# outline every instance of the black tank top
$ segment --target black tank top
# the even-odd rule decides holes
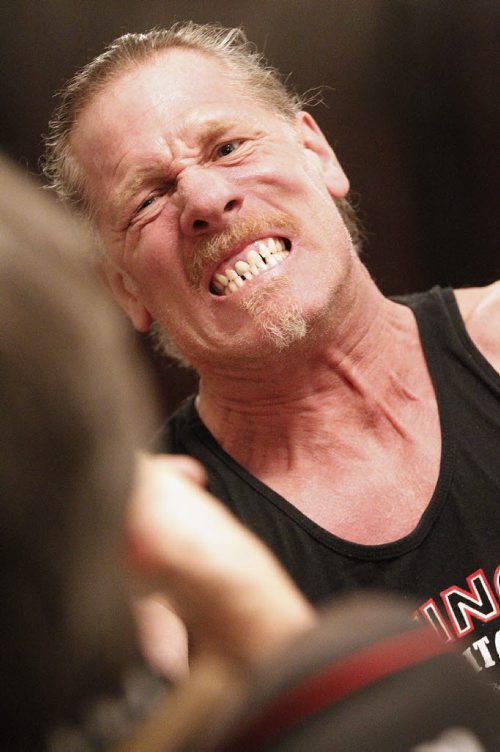
[[[441,467],[435,491],[415,530],[398,541],[372,546],[348,542],[326,531],[241,467],[221,447],[198,418],[192,398],[184,404],[162,429],[160,450],[189,454],[200,460],[207,468],[210,489],[239,519],[267,543],[308,598],[318,604],[340,591],[371,589],[398,592],[420,604],[415,614],[431,623],[444,640],[460,641],[460,647],[476,670],[486,669],[488,678],[500,689],[500,377],[470,340],[451,289],[434,288],[429,292],[394,299],[412,309],[418,324],[422,345],[438,402],[442,437]]]

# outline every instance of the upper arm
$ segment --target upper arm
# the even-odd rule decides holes
[[[500,373],[500,280],[486,287],[465,289],[455,291],[457,302],[469,335],[478,349],[496,370]]]

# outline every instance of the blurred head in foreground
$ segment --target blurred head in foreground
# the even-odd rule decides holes
[[[142,365],[134,362],[134,352],[121,319],[106,298],[88,266],[88,241],[77,225],[0,155],[0,246],[1,384],[0,539],[2,612],[1,749],[37,749],[48,725],[81,704],[86,695],[112,688],[120,678],[119,670],[133,655],[134,647],[125,581],[121,575],[121,518],[131,491],[133,476],[133,451],[147,431],[150,392]]]

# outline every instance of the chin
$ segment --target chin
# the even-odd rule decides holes
[[[242,307],[250,317],[257,330],[262,336],[264,345],[270,345],[272,349],[279,352],[286,349],[295,343],[305,338],[307,334],[307,323],[300,306],[296,301],[290,280],[286,275],[275,279],[272,285],[256,288],[254,292],[242,299]]]

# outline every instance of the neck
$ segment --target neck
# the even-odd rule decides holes
[[[399,416],[399,406],[418,399],[418,379],[412,374],[411,363],[418,359],[409,357],[409,347],[419,348],[415,321],[409,309],[388,301],[368,278],[336,310],[320,330],[286,352],[275,356],[252,358],[241,368],[204,369],[200,374],[198,411],[205,424],[226,450],[243,464],[252,465],[253,459],[279,447],[287,456],[296,455],[302,446],[311,449],[327,435],[332,441],[332,425],[336,436],[346,440],[346,432],[353,436],[368,428],[379,432],[390,431],[405,432]]]

